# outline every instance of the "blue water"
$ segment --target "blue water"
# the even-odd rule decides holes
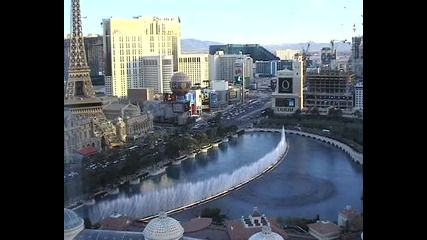
[[[200,214],[202,209],[209,206],[221,208],[228,217],[234,219],[249,214],[254,206],[267,216],[298,217],[314,218],[318,213],[322,220],[337,221],[338,210],[350,205],[358,211],[362,211],[363,173],[361,167],[355,164],[345,153],[330,145],[313,139],[287,134],[289,145],[289,151],[285,158],[276,168],[259,179],[253,181],[242,188],[219,199],[172,216],[178,219],[186,220]],[[131,186],[127,189],[122,189],[121,194],[98,201],[94,206],[81,208],[76,211],[84,217],[88,216],[94,221],[109,215],[111,211],[124,212],[135,217],[141,217],[142,209],[144,205],[143,196],[176,188],[184,183],[207,183],[212,179],[216,179],[222,174],[228,174],[257,161],[276,147],[280,140],[280,134],[274,133],[247,133],[227,143],[222,143],[219,148],[213,148],[207,153],[197,155],[196,159],[185,159],[181,165],[169,167],[165,174],[146,179],[139,185]],[[163,197],[159,202],[176,201],[179,196],[174,191],[170,191],[169,197]],[[199,191],[196,187],[205,186],[192,184],[192,193],[196,198]]]

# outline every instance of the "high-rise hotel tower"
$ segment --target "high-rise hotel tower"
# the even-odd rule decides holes
[[[210,81],[209,80],[209,54],[200,53],[200,54],[194,53],[190,54],[181,54],[179,58],[179,72],[182,72],[188,75],[192,81],[192,86],[199,85],[202,87],[207,87],[206,82]]]
[[[105,59],[105,71],[106,91],[108,84],[110,91],[106,94],[121,97],[127,96],[127,88],[139,88],[146,87],[142,66],[144,56],[172,56],[173,62],[173,71],[178,71],[178,59],[181,52],[181,29],[179,17],[135,17],[132,19],[117,19],[113,18],[107,19],[103,19],[103,40]],[[163,81],[160,75],[158,81]]]

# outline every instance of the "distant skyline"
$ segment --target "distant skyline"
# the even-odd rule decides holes
[[[84,36],[90,34],[102,34],[101,21],[109,17],[127,19],[137,16],[180,17],[181,21],[181,39],[191,38],[206,41],[212,41],[230,44],[240,44],[255,43],[266,45],[288,43],[315,42],[324,43],[333,40],[346,40],[351,41],[351,37],[363,35],[363,0],[275,0],[254,2],[243,0],[165,0],[159,1],[137,0],[105,0],[101,1],[87,0],[80,0]],[[71,0],[64,0],[64,36],[70,33],[70,14]],[[352,30],[355,23],[356,31]]]

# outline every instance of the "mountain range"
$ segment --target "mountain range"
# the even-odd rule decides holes
[[[286,43],[274,45],[260,45],[268,50],[273,53],[279,49],[293,49],[298,50],[307,49],[308,43],[310,43],[309,52],[319,52],[321,48],[326,47],[331,47],[331,43],[326,43],[307,42],[305,43]],[[181,42],[182,53],[208,53],[209,49],[209,45],[218,45],[225,44],[220,42],[210,41],[206,41],[195,39],[182,39]],[[338,51],[343,52],[351,51],[351,44],[347,43],[339,42],[335,43],[335,47]]]

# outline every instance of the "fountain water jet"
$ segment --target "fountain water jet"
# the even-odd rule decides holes
[[[89,210],[92,216],[97,216],[101,219],[94,219],[97,221],[108,216],[113,212],[117,212],[124,213],[130,216],[141,217],[151,216],[165,210],[168,211],[199,202],[211,197],[218,195],[231,189],[256,177],[264,171],[277,163],[284,155],[287,150],[288,145],[286,139],[284,128],[282,128],[281,139],[276,148],[255,162],[235,170],[231,173],[225,173],[213,178],[207,179],[202,181],[182,183],[174,186],[158,190],[154,190],[140,195],[134,195],[130,197],[123,196],[113,200],[101,202]]]

